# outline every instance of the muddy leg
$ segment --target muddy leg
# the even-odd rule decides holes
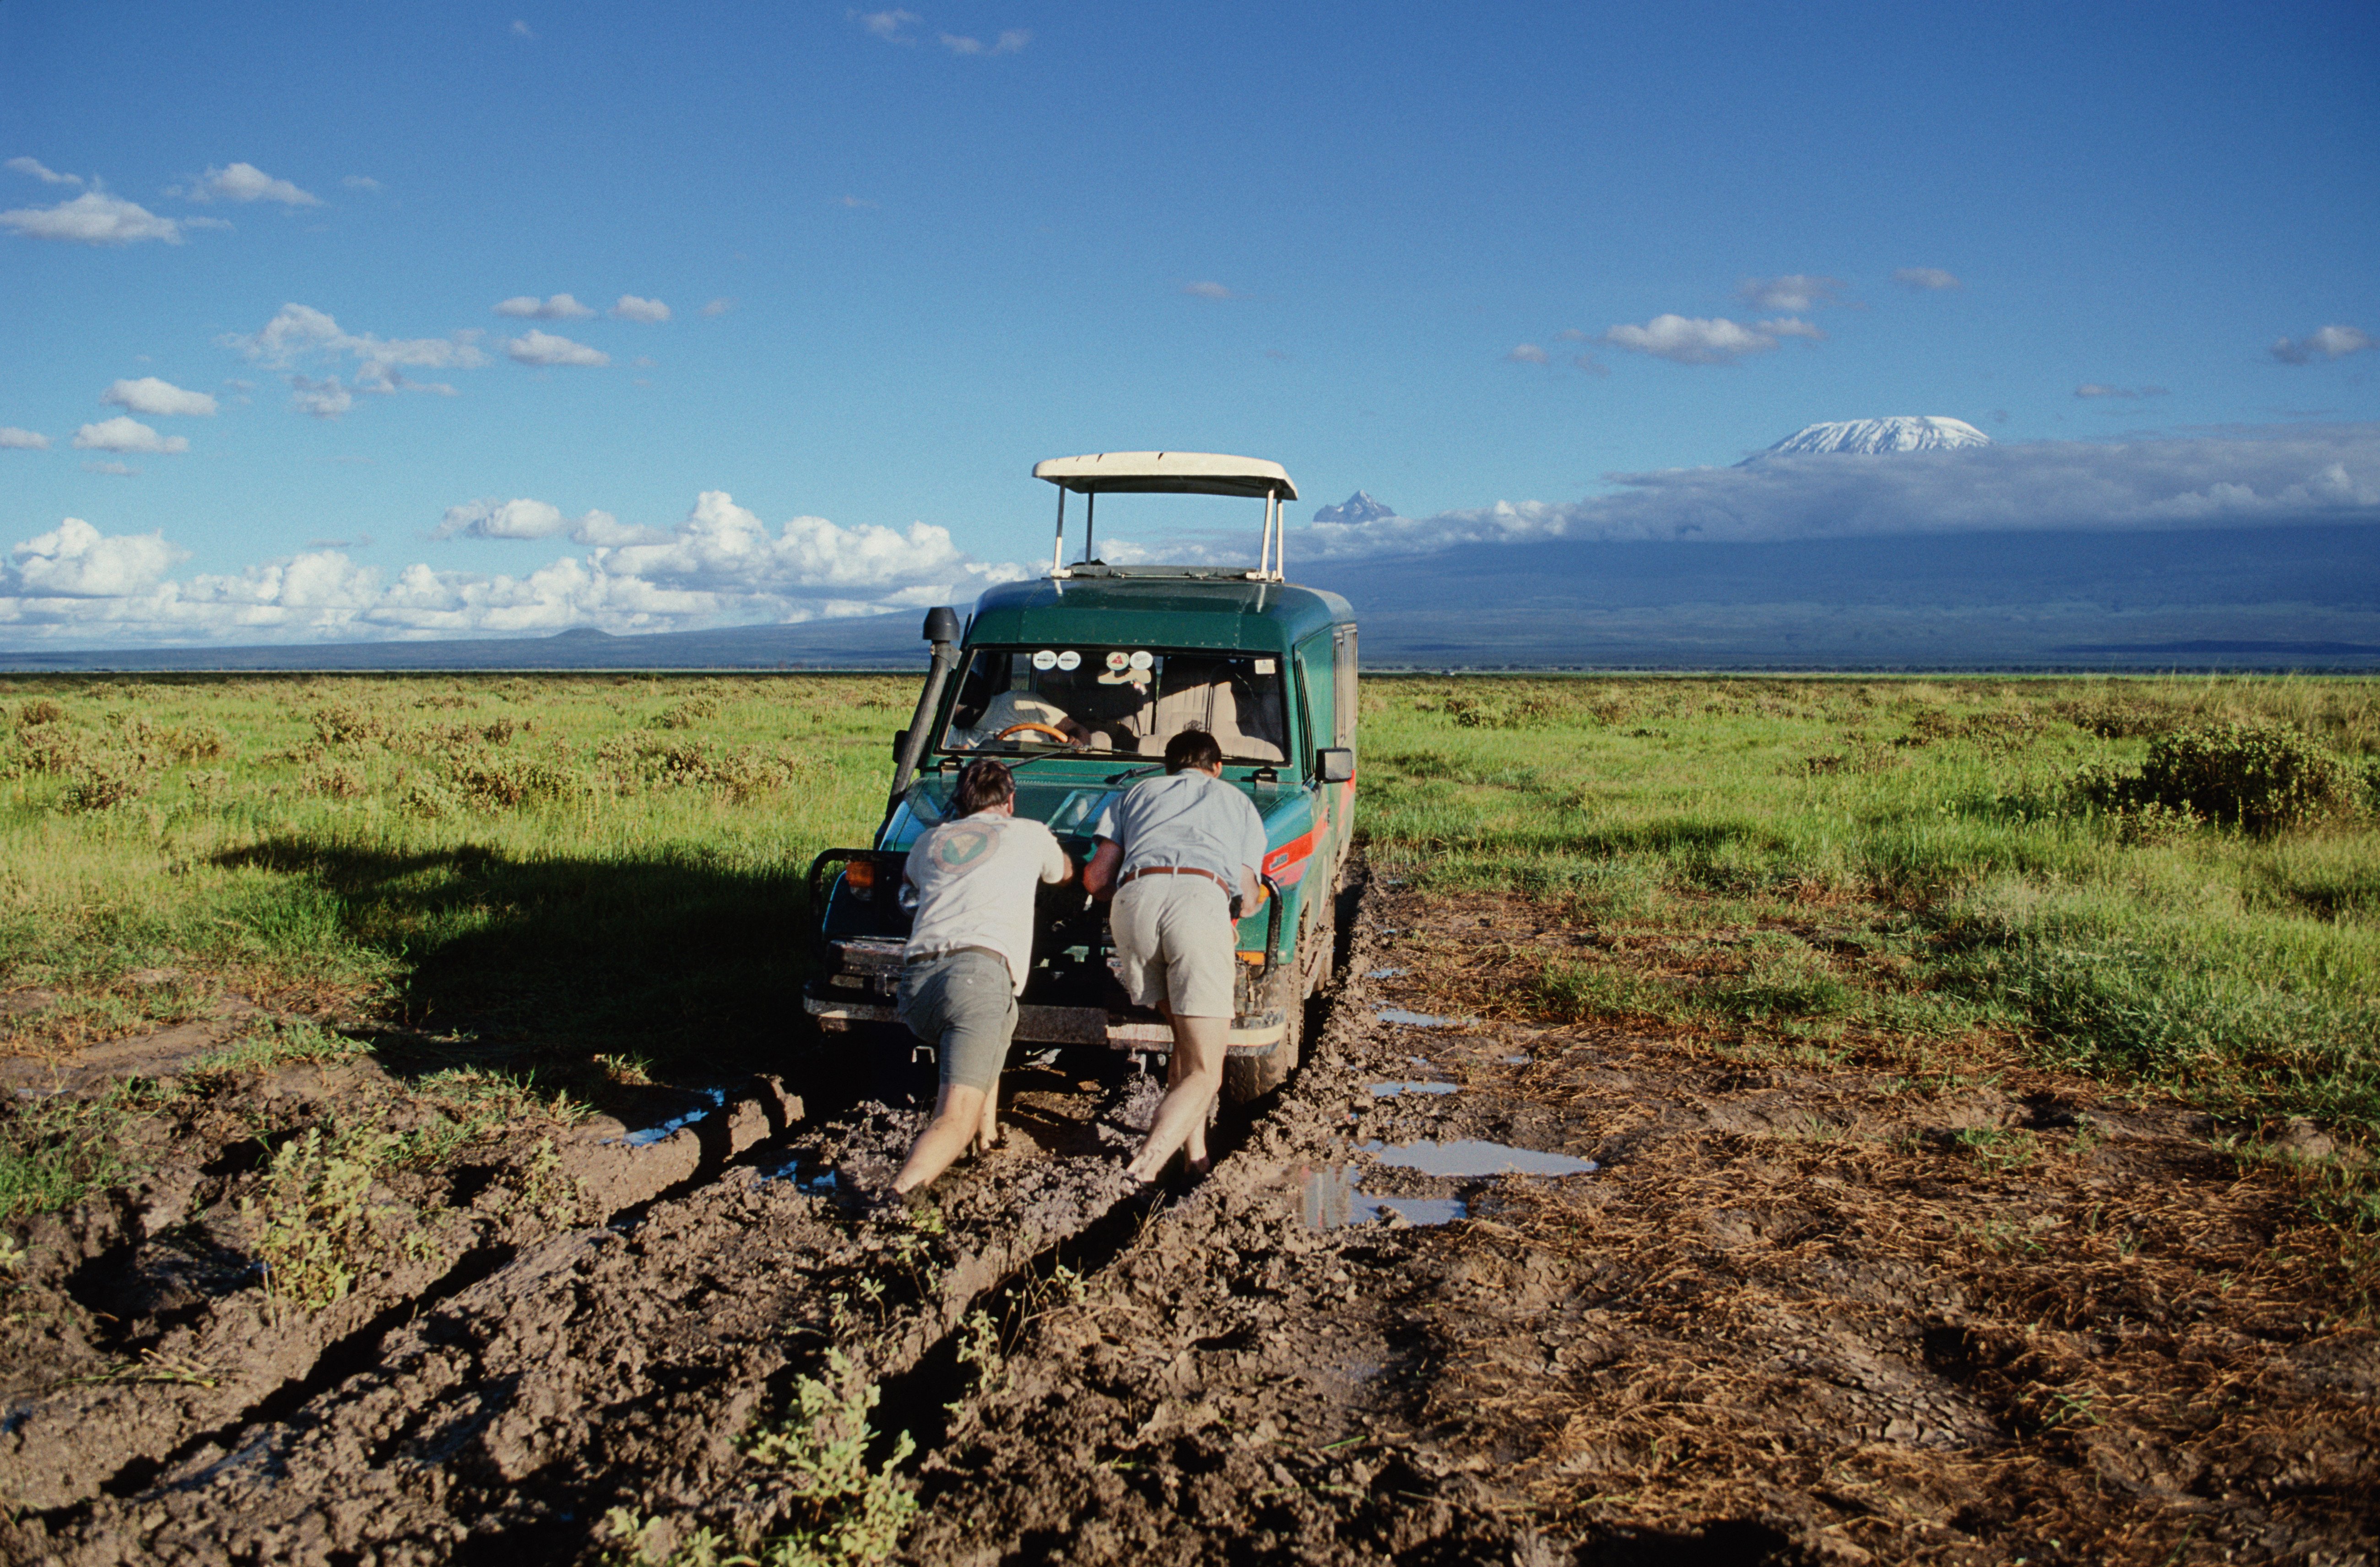
[[[1178,1017],[1168,1013],[1175,1041],[1169,1067],[1169,1091],[1158,1108],[1148,1137],[1126,1172],[1141,1180],[1152,1180],[1177,1148],[1185,1148],[1194,1172],[1206,1170],[1208,1155],[1205,1134],[1208,1113],[1220,1089],[1230,1022],[1227,1017]]]
[[[997,1081],[984,1094],[979,1132],[975,1146],[975,1151],[979,1155],[988,1155],[996,1148],[999,1140],[999,1087]]]
[[[913,1148],[892,1187],[904,1195],[933,1181],[948,1169],[971,1140],[996,1124],[996,1087],[992,1093],[958,1085],[942,1086],[933,1116]]]

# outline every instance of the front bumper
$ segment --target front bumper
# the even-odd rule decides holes
[[[1172,1028],[1160,1018],[1145,1018],[1099,1008],[1020,1004],[1015,1040],[1062,1045],[1105,1046],[1122,1051],[1169,1053],[1172,1041]],[[825,1032],[847,1031],[856,1024],[899,1024],[896,1011],[892,1005],[806,996],[804,1008]],[[1227,1052],[1235,1055],[1267,1055],[1286,1037],[1286,1020],[1276,1014],[1268,1021],[1261,1017],[1235,1019],[1227,1038]]]
[[[900,1023],[891,1000],[899,980],[902,943],[885,938],[856,938],[829,943],[838,968],[807,991],[803,1006],[823,1032],[845,1032],[856,1025]],[[1104,1047],[1137,1052],[1170,1053],[1172,1030],[1160,1015],[1144,1010],[1022,1002],[1014,1039],[1031,1043]],[[1238,977],[1245,994],[1226,1039],[1228,1054],[1259,1056],[1270,1053],[1287,1035],[1286,1013],[1277,1007],[1255,1006],[1257,976],[1251,972]]]

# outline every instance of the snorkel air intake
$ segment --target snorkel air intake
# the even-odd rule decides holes
[[[939,605],[929,612],[924,623],[922,637],[932,645],[931,666],[909,727],[902,734],[896,756],[896,766],[886,809],[887,819],[897,807],[913,780],[929,738],[929,729],[949,677],[957,662],[961,626],[955,608]]]

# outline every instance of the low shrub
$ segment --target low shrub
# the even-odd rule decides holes
[[[2143,765],[2134,772],[2096,765],[2079,771],[2069,783],[2076,795],[2098,809],[2168,831],[2203,820],[2260,834],[2300,826],[2359,803],[2356,772],[2291,724],[2231,723],[2179,728],[2153,738]]]
[[[14,723],[18,729],[28,729],[42,725],[59,723],[66,718],[66,710],[57,702],[45,698],[32,698],[21,704],[16,713]]]

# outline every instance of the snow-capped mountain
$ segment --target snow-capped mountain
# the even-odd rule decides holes
[[[1365,492],[1358,490],[1342,504],[1320,508],[1315,513],[1313,520],[1318,523],[1365,523],[1396,516],[1391,508],[1380,503]]]
[[[1829,453],[1880,454],[1944,450],[1991,445],[1989,437],[1971,425],[1953,418],[1926,416],[1899,416],[1887,418],[1811,424],[1746,461],[1753,462],[1772,456]]]

